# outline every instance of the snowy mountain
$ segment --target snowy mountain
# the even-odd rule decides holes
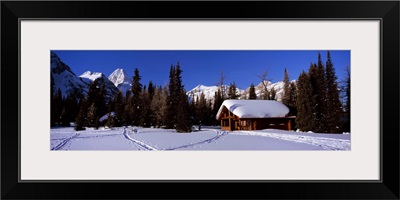
[[[210,100],[213,102],[215,95],[215,94],[218,90],[219,87],[217,86],[205,86],[200,84],[191,90],[187,92],[187,94],[189,98],[190,102],[192,100],[196,100],[198,96],[199,99],[202,92],[205,96],[205,99],[209,101]],[[229,86],[225,85],[221,86],[223,87],[225,92],[225,96],[227,96],[227,94]],[[236,88],[236,92],[240,95],[245,91],[238,88]]]
[[[131,86],[132,80],[128,75],[123,69],[118,68],[107,77],[125,96],[127,90],[129,90]]]
[[[274,83],[267,81],[263,82],[266,84],[269,91],[270,91],[273,87],[276,92],[276,97],[274,98],[278,101],[281,101],[282,99],[283,94],[284,90],[284,83],[285,82],[281,81]],[[261,81],[256,87],[255,85],[255,91],[258,99],[261,99],[263,96],[263,91],[264,85]],[[250,87],[245,90],[246,91],[242,94],[242,98],[245,99],[248,97]],[[297,83],[295,82],[297,81],[293,80],[291,81]]]
[[[201,98],[200,97],[201,93],[203,92],[205,96],[206,100],[210,100],[213,101],[215,96],[215,94],[218,90],[218,86],[205,86],[200,84],[191,90],[187,92],[187,94],[190,100],[196,100],[197,97]],[[276,100],[281,102],[283,94],[284,87],[283,89],[284,84],[283,81],[280,81],[275,83],[269,82],[265,82],[269,91],[273,88],[275,89],[276,93]],[[256,86],[255,87],[255,91],[258,99],[261,99],[263,96],[263,90],[264,86],[262,82],[261,82]],[[247,99],[249,93],[250,87],[249,87],[244,90],[237,88],[237,92],[240,96],[239,99]],[[226,93],[227,93],[229,86],[225,85],[223,86],[225,89]],[[297,82],[294,80],[292,80],[292,82]]]
[[[86,83],[80,78],[76,76],[74,72],[73,73],[69,66],[64,63],[56,54],[52,52],[51,55],[51,74],[53,78],[54,84],[54,92],[55,92],[59,89],[60,89],[63,97],[65,97],[70,93],[75,92],[78,94],[86,93],[88,88]]]
[[[114,84],[114,83],[109,80],[105,75],[99,72],[93,72],[87,71],[78,77],[82,78],[82,80],[86,82],[87,86],[95,80],[98,80],[99,86],[103,84],[105,84],[106,90],[107,98],[111,99],[118,93],[118,89]]]

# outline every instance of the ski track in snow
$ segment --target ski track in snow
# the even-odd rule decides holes
[[[208,143],[211,143],[217,140],[221,137],[226,135],[229,133],[226,131],[217,131],[217,136],[205,140],[199,141],[201,142],[192,143],[180,146],[167,148],[165,149],[159,149],[162,150],[171,150],[182,149],[196,146],[197,145]],[[147,150],[155,150],[155,151],[159,150],[141,141],[137,140],[134,139],[130,137],[125,128],[123,134],[125,137],[127,139],[131,141],[140,148],[138,149],[140,150],[142,149]]]
[[[242,133],[237,132],[236,134],[241,135],[248,134],[266,137],[269,137],[277,139],[295,142],[299,143],[303,143],[322,147],[323,149],[330,150],[350,150],[350,141],[348,140],[330,138],[318,137],[307,136],[301,135],[297,135],[283,134],[277,133],[259,132],[245,131],[241,131]]]
[[[211,143],[217,140],[221,137],[226,135],[229,133],[226,131],[217,131],[217,136],[213,137],[209,139],[204,140],[196,143],[191,143],[186,145],[164,149],[162,150],[173,150],[180,149],[184,148],[193,147],[197,145],[208,143]]]
[[[159,150],[155,148],[138,140],[136,140],[130,137],[127,132],[125,127],[124,130],[123,134],[125,137],[127,139],[131,141],[139,147],[139,151],[140,149],[140,147],[145,149],[146,150],[152,150],[156,151]]]
[[[50,150],[59,150],[65,146],[68,142],[74,139],[80,135],[80,133],[76,133],[76,134],[70,137],[65,139],[57,145]]]

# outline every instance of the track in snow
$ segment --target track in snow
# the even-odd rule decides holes
[[[217,140],[221,137],[226,135],[229,133],[226,131],[217,131],[217,136],[216,136],[212,138],[208,139],[195,143],[193,143],[181,146],[175,147],[173,147],[165,149],[163,150],[173,150],[185,148],[192,147],[198,145],[207,143],[211,143]]]
[[[155,148],[138,140],[136,140],[130,137],[127,132],[126,129],[125,127],[124,130],[123,134],[125,138],[131,141],[139,147],[139,151],[141,147],[142,148],[146,150],[152,150],[156,151],[159,150]]]
[[[53,150],[58,150],[62,148],[70,141],[74,139],[80,135],[80,133],[76,133],[76,134],[66,139],[65,139],[56,146],[50,149]]]
[[[309,145],[319,146],[327,150],[350,150],[350,140],[339,139],[320,137],[307,136],[301,135],[281,134],[277,133],[259,132],[245,131],[241,131],[242,133],[267,137],[289,141],[300,143],[311,144]],[[235,134],[239,134],[241,133],[237,133]]]

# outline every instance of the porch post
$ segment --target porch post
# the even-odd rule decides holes
[[[228,112],[229,126],[229,130],[232,131],[231,120],[231,113],[229,110]]]

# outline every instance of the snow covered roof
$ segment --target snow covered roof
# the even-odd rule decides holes
[[[225,100],[221,106],[217,114],[217,120],[225,107],[235,115],[241,118],[260,118],[281,117],[285,117],[289,113],[289,109],[287,106],[280,102],[272,100]]]
[[[108,117],[109,113],[111,117],[114,117],[116,115],[115,112],[112,112],[108,113],[101,117],[99,120],[101,122],[108,119]]]

